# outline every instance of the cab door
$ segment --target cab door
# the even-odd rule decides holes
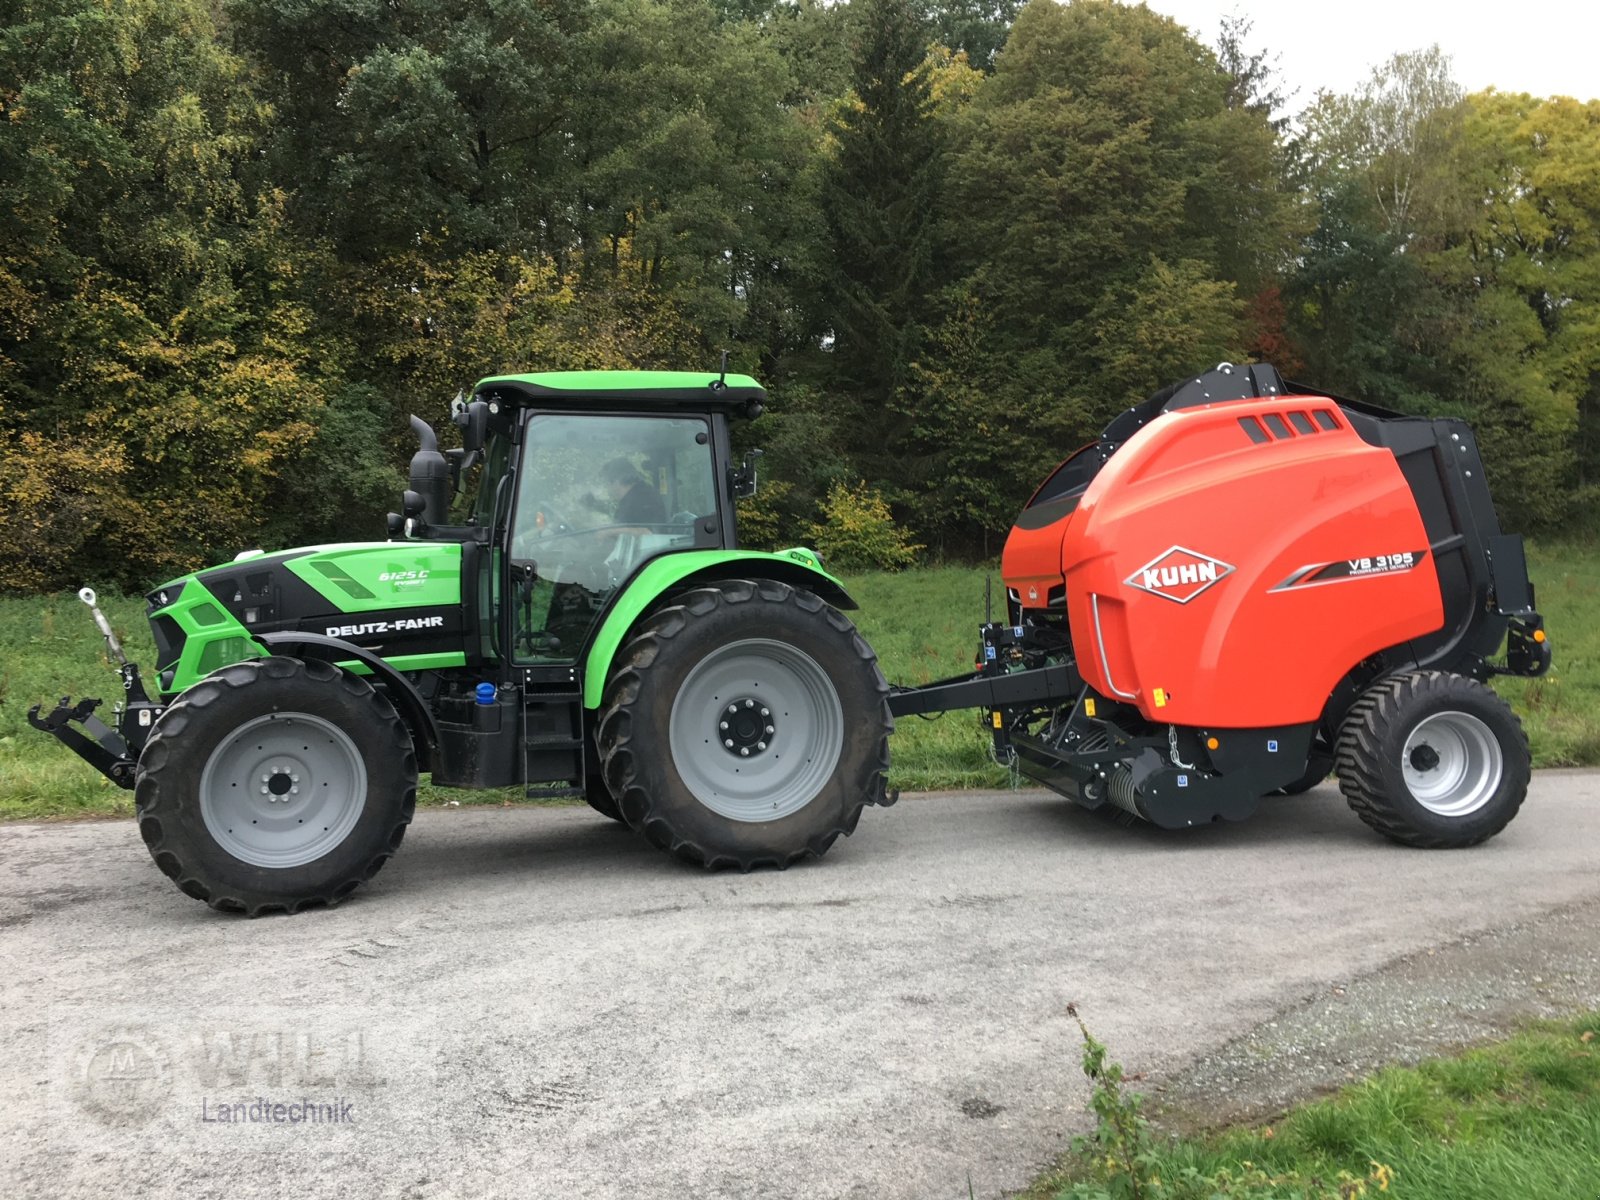
[[[520,664],[574,662],[611,597],[651,558],[670,553],[722,545],[711,418],[702,415],[533,412],[526,419],[510,526],[504,594],[511,602],[509,659]]]

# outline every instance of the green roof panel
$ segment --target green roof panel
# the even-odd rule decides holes
[[[474,387],[474,395],[533,406],[600,406],[632,408],[715,409],[758,416],[767,398],[761,385],[749,375],[730,374],[724,379],[712,372],[615,370],[548,372],[494,376],[483,379]]]

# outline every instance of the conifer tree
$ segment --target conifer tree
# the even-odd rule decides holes
[[[925,60],[928,26],[916,0],[866,0],[853,67],[853,93],[832,126],[838,150],[826,170],[822,199],[831,252],[826,298],[832,326],[834,362],[839,383],[870,410],[885,407],[905,380],[921,339],[921,325],[935,281],[934,237],[943,166],[942,136],[933,114]]]

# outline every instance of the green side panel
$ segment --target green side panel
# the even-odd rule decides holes
[[[170,685],[156,684],[164,696],[174,696],[222,666],[252,658],[263,657],[265,652],[244,627],[221,606],[196,576],[191,575],[164,585],[164,590],[182,589],[175,602],[150,613],[152,623],[162,619],[172,621],[184,634],[183,648],[176,664],[157,664],[162,668],[175,667]]]
[[[453,543],[396,541],[312,547],[283,562],[286,568],[330,601],[339,612],[362,613],[410,607],[453,607],[461,602],[461,545]]]
[[[351,614],[419,607],[454,607],[461,603],[461,545],[456,543],[374,542],[312,547],[270,555],[329,601],[333,610]],[[266,655],[266,651],[205,586],[205,575],[233,566],[228,564],[172,581],[159,590],[180,591],[174,603],[150,612],[151,622],[171,621],[183,635],[183,646],[176,663],[159,663],[157,686],[164,696],[174,696],[224,665]],[[400,671],[440,669],[465,665],[464,652],[400,655],[388,660]],[[365,671],[354,663],[343,663],[350,671]],[[169,667],[172,671],[169,683],[160,682]]]
[[[746,551],[692,551],[659,556],[642,569],[608,613],[590,649],[584,668],[584,707],[598,709],[611,662],[628,629],[664,590],[695,573],[713,570],[721,578],[769,577],[775,563],[788,575],[797,569],[809,572],[847,596],[840,580],[823,570],[816,555],[808,549],[799,547],[773,553]]]
[[[385,662],[400,672],[434,670],[465,666],[466,656],[461,652],[408,655],[385,658]],[[359,662],[351,660],[335,664],[353,674],[362,675],[371,674],[371,669]]]
[[[718,377],[714,371],[641,371],[614,370],[610,371],[583,371],[547,372],[489,377],[478,382],[476,389],[497,383],[518,383],[571,392],[614,392],[703,388]],[[749,375],[729,374],[725,381],[729,388],[760,388],[760,384]]]

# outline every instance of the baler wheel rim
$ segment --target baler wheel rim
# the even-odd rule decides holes
[[[1445,817],[1462,817],[1477,811],[1489,802],[1504,772],[1504,755],[1490,728],[1482,720],[1467,712],[1445,711],[1424,719],[1412,730],[1401,751],[1401,771],[1412,796],[1427,810]]]

